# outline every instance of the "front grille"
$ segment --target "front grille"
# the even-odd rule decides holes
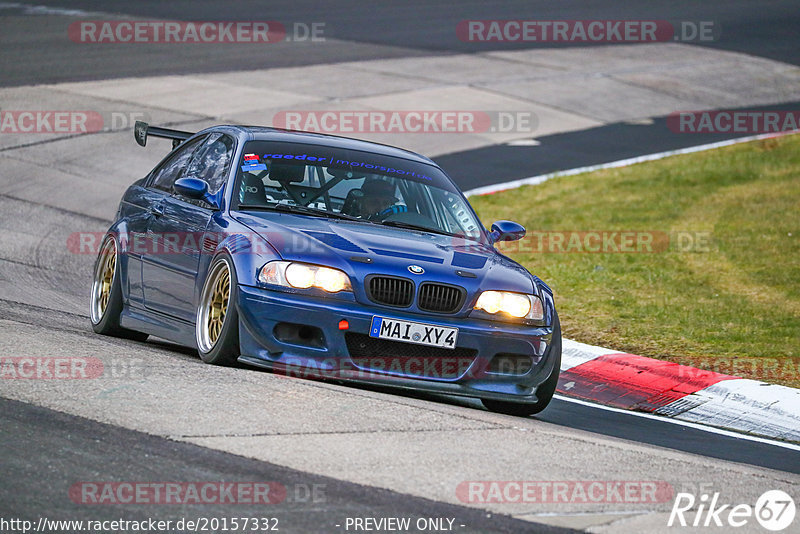
[[[459,347],[448,349],[374,338],[364,334],[349,332],[344,337],[351,358],[355,365],[361,369],[400,375],[438,379],[455,379],[465,374],[475,360],[478,350]]]
[[[421,310],[440,313],[452,313],[459,310],[463,302],[465,293],[464,290],[455,286],[433,283],[424,283],[420,286],[418,298],[418,306]]]
[[[374,276],[369,279],[367,286],[370,299],[377,303],[390,306],[403,307],[407,307],[412,304],[414,287],[412,282],[406,279],[400,278],[381,276]]]

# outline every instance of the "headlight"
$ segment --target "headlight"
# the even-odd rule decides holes
[[[475,305],[475,309],[482,310],[490,314],[505,314],[511,317],[535,320],[543,320],[544,316],[544,312],[542,302],[537,296],[519,293],[500,291],[484,291],[480,295]]]
[[[264,265],[259,272],[258,281],[267,284],[304,289],[315,287],[330,293],[334,293],[342,291],[352,291],[349,277],[342,270],[316,265],[283,261],[273,261]]]

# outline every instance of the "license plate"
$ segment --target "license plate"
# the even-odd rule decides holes
[[[458,328],[444,327],[421,323],[373,316],[369,336],[374,338],[387,339],[416,344],[452,349],[456,346]]]

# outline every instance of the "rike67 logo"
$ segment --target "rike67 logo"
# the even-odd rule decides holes
[[[698,500],[692,493],[677,493],[667,524],[670,528],[676,525],[698,527],[724,527],[728,529],[740,528],[750,523],[753,518],[765,529],[771,531],[781,531],[792,525],[796,514],[796,506],[791,496],[780,490],[769,490],[762,494],[757,500],[754,507],[748,504],[720,504],[719,499],[720,494],[716,492],[712,495],[702,494]],[[694,518],[690,517],[694,511]],[[696,512],[692,509],[696,506]]]

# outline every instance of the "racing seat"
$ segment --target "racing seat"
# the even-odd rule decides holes
[[[289,197],[289,199],[299,205],[307,206],[309,202],[304,200],[308,194],[308,186],[296,185],[305,181],[305,176],[306,166],[302,164],[298,165],[272,162],[269,166],[269,179],[276,182],[280,183],[283,189]]]
[[[262,180],[252,173],[245,172],[242,176],[241,188],[239,198],[240,202],[244,204],[263,205],[267,205],[267,198],[264,186]]]

